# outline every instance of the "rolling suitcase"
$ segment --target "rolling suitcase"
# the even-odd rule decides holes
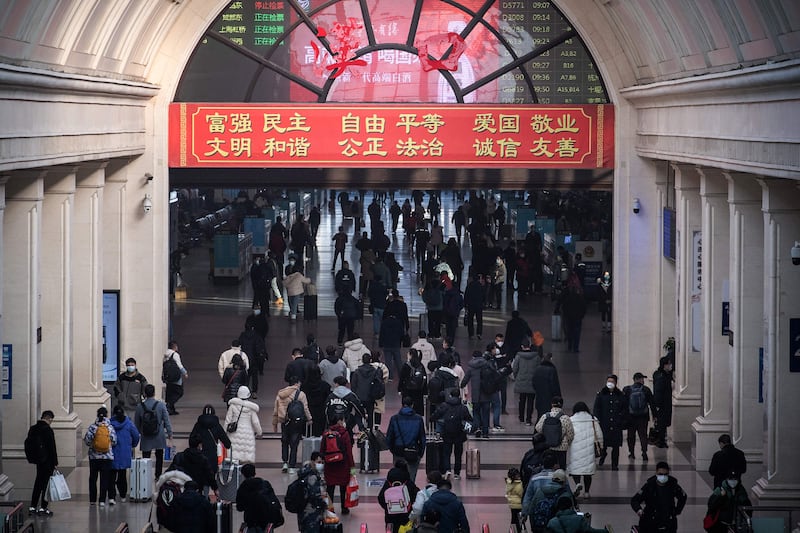
[[[467,479],[480,479],[480,450],[475,448],[469,448],[466,453],[466,475]]]
[[[426,460],[425,470],[427,474],[435,470],[441,472],[442,474],[446,473],[442,469],[443,442],[440,440],[431,440],[426,443],[425,462]]]
[[[305,436],[301,439],[301,458],[300,456],[301,463],[310,460],[311,454],[315,451],[320,451],[321,436],[311,436],[311,424],[307,424]]]
[[[216,521],[217,527],[216,529],[217,533],[233,533],[233,521],[232,502],[221,501],[216,503]]]
[[[231,502],[236,501],[236,495],[239,487],[243,481],[243,477],[241,473],[241,465],[236,461],[225,460],[221,465],[217,476],[219,497],[221,500]]]
[[[318,295],[311,295],[305,294],[303,302],[303,320],[316,320],[318,317]]]
[[[151,458],[136,458],[132,459],[129,495],[131,501],[138,502],[146,501],[151,499],[154,491],[155,469],[155,459]]]
[[[557,314],[553,314],[551,318],[551,340],[556,341],[562,340],[562,328],[561,315]]]

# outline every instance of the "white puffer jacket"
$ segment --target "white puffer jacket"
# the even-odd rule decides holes
[[[231,458],[242,463],[256,463],[255,453],[256,449],[255,437],[263,432],[258,415],[259,407],[256,403],[238,398],[232,398],[229,403],[224,427],[238,419],[238,427],[236,432],[228,434],[232,445]],[[241,410],[241,418],[239,416]]]
[[[371,352],[364,344],[363,340],[360,337],[344,342],[344,350],[342,356],[342,358],[347,365],[350,372],[354,372],[362,363],[362,358],[363,354],[371,354]]]
[[[574,414],[571,418],[574,432],[574,438],[568,450],[568,473],[571,475],[593,475],[596,469],[595,462],[594,447],[595,435],[602,446],[603,440],[602,430],[598,421],[588,412],[582,411]]]

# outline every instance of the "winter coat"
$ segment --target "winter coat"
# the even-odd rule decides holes
[[[213,490],[217,490],[218,487],[215,474],[210,463],[207,458],[200,449],[194,448],[189,448],[177,454],[168,469],[173,470],[177,469],[186,473],[201,487],[209,486]],[[215,457],[214,463],[217,462]]]
[[[513,509],[520,510],[522,507],[522,500],[524,493],[523,487],[521,479],[513,480],[509,478],[505,478],[506,487],[505,496],[510,509],[515,510]]]
[[[606,528],[594,528],[590,526],[583,514],[579,515],[574,509],[565,509],[557,512],[555,517],[550,520],[547,525],[547,531],[554,533],[607,533]]]
[[[344,320],[355,320],[359,315],[359,307],[363,304],[350,293],[344,293],[337,297],[334,304],[334,310],[337,318]]]
[[[424,505],[430,497],[438,488],[435,484],[428,483],[424,488],[419,490],[412,505],[412,509],[409,515],[409,519],[415,522],[419,522]]]
[[[274,490],[271,484],[267,481],[259,477],[252,477],[243,481],[237,490],[236,499],[236,509],[244,514],[243,519],[244,523],[251,527],[257,527],[266,528],[267,524],[272,523],[278,520],[280,516],[272,516],[266,499],[270,495],[274,495]]]
[[[667,427],[671,425],[672,407],[672,388],[673,374],[660,369],[653,373],[653,404],[654,416],[657,418],[665,418]]]
[[[514,392],[518,394],[532,394],[536,392],[533,383],[533,375],[541,360],[537,352],[529,350],[523,351],[516,352],[512,365],[512,370],[515,378],[514,387]]]
[[[371,362],[372,366],[379,370],[381,378],[384,383],[384,387],[388,380],[389,374],[389,368],[382,362],[378,361],[372,363]],[[385,395],[384,398],[379,399],[375,401],[374,408],[374,413],[379,413],[381,414],[385,412]]]
[[[385,491],[392,486],[405,484],[408,490],[409,496],[409,500],[413,502],[416,499],[419,489],[410,478],[409,471],[405,468],[392,467],[388,472],[386,479],[377,496],[378,502],[381,507],[385,512],[384,520],[385,524],[391,524],[396,528],[408,522],[410,513],[390,514],[387,513],[387,506],[385,498]]]
[[[346,428],[337,422],[328,428],[335,431],[339,434],[339,440],[345,456],[343,461],[325,463],[324,472],[325,481],[328,486],[342,486],[347,485],[350,479],[350,469],[354,467],[354,461],[352,453],[352,441]],[[322,439],[320,447],[321,455],[325,456],[326,439]]]
[[[398,392],[400,392],[402,396],[409,396],[419,401],[420,401],[427,391],[427,386],[425,385],[419,390],[408,390],[408,385],[411,378],[420,368],[427,381],[427,372],[422,364],[418,366],[412,366],[411,362],[406,362],[401,368],[398,384]]]
[[[213,504],[201,493],[195,490],[182,492],[175,500],[173,512],[176,518],[175,522],[178,526],[173,533],[213,533],[217,531],[216,524],[215,509]]]
[[[425,338],[421,338],[412,344],[411,348],[418,350],[420,354],[422,365],[427,369],[430,362],[437,359],[435,347]]]
[[[125,416],[122,423],[115,418],[111,418],[110,421],[116,433],[117,441],[113,448],[114,458],[112,462],[112,469],[117,470],[129,469],[131,466],[132,450],[138,445],[140,438],[140,434],[133,422],[129,417]]]
[[[28,436],[37,439],[43,446],[44,450],[44,454],[39,457],[37,464],[46,465],[50,467],[55,467],[58,463],[57,451],[54,432],[48,423],[43,420],[39,420],[29,429]]]
[[[428,311],[443,311],[443,292],[441,288],[437,286],[433,287],[430,287],[424,290],[422,294],[422,299],[425,304]]]
[[[716,513],[719,509],[719,522],[722,524],[734,524],[737,517],[737,508],[744,506],[752,506],[746,490],[739,481],[735,489],[731,488],[725,479],[720,487],[715,488],[708,500],[708,513]],[[727,531],[727,529],[720,528],[719,531]],[[686,498],[684,493],[684,503]],[[752,515],[752,512],[747,513]]]
[[[467,285],[464,294],[464,304],[467,309],[478,310],[482,309],[484,302],[485,288],[477,281],[470,281]]]
[[[428,394],[431,407],[436,406],[444,402],[447,398],[447,393],[450,389],[459,388],[459,379],[454,370],[447,367],[441,367],[434,371],[428,380]]]
[[[594,403],[593,414],[599,420],[603,433],[605,446],[610,447],[615,447],[622,446],[623,442],[623,429],[626,428],[628,419],[628,408],[627,399],[621,390],[615,387],[612,391],[605,386],[598,393]]]
[[[644,511],[639,521],[639,530],[643,532],[654,531],[664,531],[670,533],[677,532],[677,517],[682,511],[687,500],[687,495],[679,485],[676,478],[669,476],[667,483],[662,486],[657,483],[656,476],[651,476],[644,485],[631,499],[630,505],[635,512]],[[669,508],[664,508],[658,503],[664,500],[658,496],[660,491],[666,491],[669,495]],[[659,530],[658,527],[667,527],[663,530]]]
[[[557,451],[567,451],[574,438],[574,431],[570,417],[563,412],[560,408],[551,407],[550,413],[545,413],[538,421],[535,426],[536,432],[542,432],[545,419],[551,416],[558,416],[561,424],[561,439],[560,444],[556,447],[550,449]]]
[[[473,418],[466,405],[461,402],[460,398],[454,397],[449,397],[446,401],[437,407],[432,416],[433,421],[443,421],[449,418],[451,414],[455,414],[456,418],[460,420],[459,431],[452,431],[452,428],[444,427],[442,433],[443,440],[450,442],[465,442],[467,439],[467,434],[463,429],[463,422],[467,421],[472,422]]]
[[[182,363],[181,355],[176,351],[172,349],[167,349],[163,356],[162,363],[162,368],[164,363],[171,358],[175,361],[180,371],[180,377],[176,382],[171,382],[179,385],[183,385],[183,376],[188,373]]]
[[[574,434],[574,438],[569,448],[567,460],[567,469],[569,474],[574,476],[585,475],[594,475],[596,468],[594,450],[595,437],[602,447],[603,441],[603,433],[599,422],[589,413],[582,411],[574,414],[571,418]]]
[[[224,386],[222,397],[223,401],[227,403],[236,396],[240,386],[247,386],[249,381],[247,372],[242,368],[229,367],[225,369],[222,379]]]
[[[522,341],[526,338],[530,339],[533,333],[527,322],[522,317],[517,317],[509,320],[507,323],[506,329],[504,337],[505,341],[505,345],[508,349],[509,353],[519,352],[521,349]]]
[[[374,403],[374,399],[370,398],[371,383],[374,378],[382,379],[382,372],[374,367],[370,362],[359,366],[350,376],[351,386],[352,390],[361,400],[366,409],[371,410]]]
[[[574,505],[574,498],[568,483],[562,484],[551,479],[542,484],[536,489],[532,499],[530,500],[530,504],[526,505],[527,502],[523,502],[523,508],[520,513],[532,518],[538,506],[539,502],[546,498],[551,498],[556,495],[556,501],[563,496],[567,496],[573,499]],[[537,485],[530,482],[526,493]]]
[[[400,348],[402,344],[402,340],[405,334],[405,326],[401,318],[391,315],[387,315],[384,309],[384,316],[381,322],[380,331],[378,342],[380,347],[385,348]]]
[[[323,475],[320,475],[312,464],[307,463],[298,472],[298,479],[304,479],[307,487],[308,500],[305,507],[299,515],[301,529],[304,531],[317,531],[311,526],[321,524],[322,514],[327,508],[326,500],[323,497],[327,498],[326,485]]]
[[[326,418],[329,417],[334,407],[333,402],[339,403],[344,402],[347,408],[347,414],[345,420],[345,424],[348,432],[352,432],[353,428],[357,425],[363,428],[365,412],[363,404],[360,400],[350,389],[345,386],[336,386],[326,400]]]
[[[473,357],[471,361],[468,363],[464,378],[461,382],[461,387],[465,387],[470,383],[470,396],[473,402],[486,402],[490,401],[492,395],[488,395],[481,391],[481,379],[480,374],[482,368],[489,364],[482,356],[480,357]]]
[[[319,364],[321,375],[321,379],[331,387],[335,387],[334,381],[333,381],[336,376],[340,376],[347,377],[347,364],[336,355],[332,355],[322,360]]]
[[[140,433],[140,448],[143,452],[166,448],[166,442],[167,438],[172,438],[172,429],[168,413],[164,402],[159,401],[154,398],[148,398],[137,408],[134,421],[136,426]],[[142,431],[142,416],[144,412],[143,405],[155,412],[158,422],[159,429],[157,435],[145,435]]]
[[[361,338],[357,338],[345,342],[342,357],[351,372],[355,371],[362,363],[362,358],[363,354],[371,354],[371,352],[364,344],[363,340]]]
[[[709,473],[714,477],[714,487],[719,487],[731,472],[736,472],[740,476],[746,472],[747,468],[747,462],[744,453],[732,444],[727,444],[714,454],[709,469]]]
[[[426,444],[425,426],[423,418],[415,413],[411,407],[403,406],[397,414],[392,416],[389,422],[386,437],[389,449],[395,456],[403,456],[403,447],[415,447],[419,453],[420,457],[424,456]]]
[[[247,354],[255,361],[264,359],[266,355],[266,349],[263,337],[253,328],[249,328],[239,334],[239,339],[241,350]]]
[[[304,357],[297,357],[288,363],[285,369],[284,376],[284,382],[290,383],[290,377],[295,376],[302,383],[306,381],[308,375],[316,365],[313,361]]]
[[[185,483],[193,479],[187,474],[178,470],[168,470],[161,475],[156,481],[154,495],[158,495],[161,487],[168,482],[172,482],[178,485],[181,490],[182,490]],[[150,513],[154,520],[154,531],[169,531],[166,527],[160,526],[157,522],[157,497],[153,497]]]
[[[237,431],[228,435],[232,443],[230,456],[232,460],[237,460],[241,463],[255,463],[255,445],[256,435],[260,436],[262,432],[260,421],[258,417],[259,406],[254,402],[236,397],[230,400],[225,420],[225,428],[230,423],[238,420]]]
[[[293,385],[280,389],[276,395],[273,412],[272,425],[275,426],[282,424],[286,421],[287,409],[290,402],[294,400],[295,396],[303,405],[306,421],[310,423],[312,420],[312,416],[308,406],[306,394],[300,390],[299,384]],[[306,428],[294,428],[303,432]]]
[[[288,296],[298,296],[304,294],[304,284],[312,283],[312,280],[301,273],[297,271],[295,271],[284,278],[283,284],[286,289]]]
[[[630,402],[630,397],[635,387],[641,387],[645,395],[646,403],[646,410],[644,414],[634,415],[629,412],[629,418],[650,421],[650,413],[651,409],[654,410],[653,405],[653,394],[649,387],[635,383],[632,385],[628,385],[623,388],[623,392],[626,397],[626,401]]]
[[[550,410],[552,398],[556,396],[562,396],[557,370],[551,361],[542,360],[538,367],[534,370],[533,377],[533,384],[536,394],[535,403],[537,411],[543,413]]]
[[[250,367],[248,354],[242,350],[241,347],[231,347],[231,348],[221,353],[218,362],[218,367],[217,367],[220,378],[223,378],[224,374],[226,368],[230,367],[234,355],[239,354],[243,361],[245,370],[249,370]]]
[[[430,510],[438,511],[440,516],[440,520],[438,529],[439,533],[455,533],[460,526],[460,531],[470,531],[470,527],[463,504],[454,493],[446,489],[440,489],[433,493],[423,507],[423,516]]]
[[[100,418],[88,427],[86,434],[84,436],[84,442],[89,448],[88,456],[90,460],[105,459],[114,460],[113,446],[117,443],[117,438],[115,430],[108,418]],[[99,425],[107,426],[109,431],[109,436],[111,447],[107,452],[100,452],[95,450],[93,446],[93,441]]]
[[[310,421],[313,421],[313,428],[312,435],[319,436],[327,424],[325,413],[325,403],[331,391],[331,387],[323,380],[313,379],[301,385],[301,390],[305,393],[311,417]]]
[[[214,472],[218,471],[217,454],[217,441],[221,442],[226,448],[231,449],[231,442],[227,434],[221,425],[217,416],[213,414],[201,414],[198,418],[190,434],[197,434],[202,440],[202,446],[203,452],[211,465]]]
[[[144,375],[136,371],[133,376],[129,376],[126,372],[119,374],[113,388],[117,404],[121,404],[128,415],[134,412],[144,397],[144,388],[147,384],[147,380]]]

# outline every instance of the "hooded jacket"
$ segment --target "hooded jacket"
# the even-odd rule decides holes
[[[237,431],[229,435],[232,444],[230,457],[234,460],[238,459],[240,463],[255,463],[255,436],[263,433],[258,415],[259,407],[255,402],[236,397],[230,400],[225,420],[225,427],[238,419],[238,426]]]
[[[172,438],[172,429],[168,413],[164,402],[155,399],[151,397],[147,399],[138,406],[136,411],[134,420],[136,427],[140,433],[140,447],[143,452],[166,448],[166,444],[167,438]],[[156,415],[158,423],[158,433],[155,435],[145,435],[142,431],[142,417],[144,413],[144,407],[154,411]]]
[[[113,446],[117,443],[117,438],[115,430],[108,418],[100,418],[90,425],[84,437],[85,444],[89,447],[89,451],[88,455],[90,460],[105,459],[114,460]],[[111,446],[107,452],[100,452],[95,450],[93,446],[93,441],[99,425],[104,425],[108,427],[109,435]]]
[[[422,417],[417,414],[410,406],[403,406],[397,414],[392,416],[389,422],[386,437],[389,448],[394,455],[403,455],[403,447],[415,447],[419,453],[420,457],[424,456],[426,444],[425,425]]]
[[[272,425],[275,426],[282,424],[286,421],[287,408],[290,402],[294,400],[296,393],[298,401],[303,404],[306,421],[311,422],[312,416],[308,406],[306,394],[300,390],[300,384],[288,386],[279,390],[276,396],[273,410]]]
[[[186,473],[201,487],[209,486],[213,490],[217,490],[218,485],[210,463],[201,450],[196,448],[188,448],[183,451],[178,453],[173,460],[169,468],[171,470],[177,469]]]
[[[244,513],[243,520],[247,526],[266,528],[267,524],[276,522],[280,517],[274,516],[270,513],[268,498],[275,497],[274,490],[269,482],[259,477],[253,477],[244,480],[237,490],[236,499],[236,509]]]
[[[187,474],[178,470],[168,470],[161,475],[156,481],[154,493],[154,497],[152,499],[152,506],[150,514],[154,519],[153,521],[154,531],[170,531],[164,526],[157,523],[157,496],[159,493],[160,489],[165,483],[170,482],[177,484],[180,488],[182,490],[185,483],[193,479]]]
[[[357,338],[345,342],[342,357],[351,372],[355,371],[362,363],[362,356],[365,354],[371,354],[370,350],[365,346],[361,338]]]
[[[138,445],[140,438],[139,432],[130,418],[125,416],[122,422],[113,417],[109,420],[116,433],[117,441],[113,448],[114,457],[111,468],[115,470],[122,470],[131,468],[131,464],[132,450]]]
[[[505,496],[510,509],[515,510],[513,509],[520,510],[522,507],[522,500],[524,493],[522,481],[521,479],[513,480],[509,478],[505,478],[506,486]]]
[[[284,278],[283,283],[289,297],[302,295],[304,291],[304,284],[309,284],[313,281],[298,271],[295,271]]]
[[[602,429],[598,420],[589,413],[581,410],[570,417],[574,433],[574,437],[568,451],[567,461],[567,470],[570,475],[594,475],[596,468],[594,449],[594,443],[596,439],[602,447],[604,442]]]
[[[463,504],[452,491],[443,488],[432,493],[430,497],[423,507],[423,515],[430,510],[438,511],[440,515],[440,520],[438,528],[439,533],[453,533],[459,530],[464,531],[470,531],[470,527]]]
[[[532,394],[536,392],[533,383],[534,372],[541,362],[541,358],[539,357],[538,353],[531,350],[522,350],[517,352],[512,364],[512,370],[515,378],[514,387],[514,392],[518,394]]]
[[[345,424],[348,432],[352,432],[353,427],[357,425],[362,428],[365,423],[363,419],[364,413],[364,408],[362,403],[358,397],[348,387],[339,385],[335,387],[329,396],[326,402],[326,417],[330,418],[331,414],[335,412],[342,405],[346,412]]]
[[[370,362],[359,366],[351,375],[350,379],[353,392],[355,393],[362,402],[365,407],[374,405],[374,401],[370,396],[371,383],[373,379],[378,379],[382,380],[382,372],[374,367]]]
[[[542,360],[538,367],[534,370],[533,379],[533,384],[536,396],[535,401],[537,412],[543,413],[550,410],[552,398],[555,396],[561,396],[561,389],[557,371],[554,364],[550,361]]]
[[[484,394],[481,390],[481,376],[480,378],[481,369],[489,364],[482,356],[477,357],[473,357],[471,361],[468,363],[464,378],[461,383],[461,387],[466,387],[468,383],[470,386],[470,397],[476,402],[487,402],[491,400],[491,395]]]
[[[455,431],[445,425],[443,427],[442,436],[445,441],[452,442],[463,442],[467,440],[467,434],[463,428],[463,422],[466,421],[472,422],[473,418],[468,409],[461,401],[460,397],[449,396],[446,401],[438,406],[432,416],[433,420],[445,422],[453,413],[460,422],[458,431]]]
[[[435,348],[426,338],[419,338],[416,342],[412,344],[411,348],[418,350],[420,352],[421,362],[423,366],[427,369],[430,362],[437,359]]]
[[[338,354],[335,353],[328,356],[319,363],[319,367],[322,380],[332,387],[335,387],[334,380],[335,376],[340,376],[347,377],[347,364],[339,358]]]
[[[217,456],[217,441],[221,442],[226,448],[231,449],[231,442],[227,434],[220,424],[218,416],[214,414],[201,414],[198,418],[191,432],[199,436],[202,440],[202,446],[203,452],[214,472],[218,471]]]

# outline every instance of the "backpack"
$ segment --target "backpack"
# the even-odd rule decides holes
[[[112,448],[109,426],[106,424],[98,424],[95,431],[92,442],[92,448],[95,452],[102,453],[108,453]]]
[[[295,428],[300,428],[304,427],[307,421],[305,414],[305,408],[303,404],[299,399],[300,390],[298,389],[295,394],[293,399],[289,403],[287,407],[286,414],[285,423]]]
[[[165,481],[159,489],[156,501],[156,515],[158,524],[170,530],[177,529],[175,521],[176,514],[174,505],[182,490],[181,486],[177,483],[173,481]]]
[[[548,448],[554,448],[560,446],[562,439],[562,430],[560,418],[561,414],[560,411],[558,416],[553,416],[552,413],[547,413],[543,422],[542,431],[545,438],[545,442]]]
[[[38,430],[35,430],[36,426],[32,426],[29,431],[24,443],[25,456],[29,464],[39,464],[44,462],[47,457],[47,452],[44,443]]]
[[[421,365],[415,367],[408,365],[411,369],[411,373],[405,385],[406,392],[419,392],[426,389],[427,381],[427,377],[423,366]]]
[[[561,495],[565,493],[565,489],[563,488],[557,491],[552,495],[543,497],[534,507],[531,517],[531,525],[535,528],[545,528],[547,524],[556,514],[556,503]]]
[[[412,503],[410,497],[407,485],[405,483],[395,482],[391,486],[384,491],[384,498],[386,505],[386,514],[390,515],[405,514],[410,512]]]
[[[325,463],[337,463],[345,461],[344,449],[338,432],[331,429],[327,429],[322,434],[320,447]]]
[[[376,401],[381,399],[385,397],[386,393],[385,385],[383,381],[383,374],[379,369],[375,368],[375,371],[369,385],[369,399],[372,401]]]
[[[146,436],[154,436],[159,434],[159,424],[157,415],[155,411],[158,402],[154,403],[153,409],[149,409],[144,402],[142,402],[143,412],[141,416],[141,433]]]
[[[644,391],[644,386],[640,384],[634,384],[631,388],[630,396],[628,400],[629,406],[629,414],[636,416],[646,415],[648,410],[648,404],[646,395]]]
[[[309,498],[307,482],[305,477],[294,480],[287,488],[284,500],[286,510],[291,513],[300,513],[304,510]]]
[[[177,383],[181,378],[182,373],[177,363],[174,359],[174,353],[168,359],[163,362],[162,367],[162,382],[167,383]]]
[[[260,492],[260,496],[266,504],[267,514],[269,522],[275,528],[282,526],[285,521],[283,517],[282,508],[279,500],[275,494],[273,488],[266,480],[262,480],[262,487]]]
[[[448,315],[454,316],[458,315],[464,306],[464,300],[463,296],[460,291],[457,294],[447,299],[446,306],[446,311]]]
[[[462,415],[461,404],[449,407],[444,416],[443,430],[445,435],[458,435],[463,433],[463,419]]]
[[[489,363],[480,369],[480,392],[487,395],[491,395],[499,391],[503,377],[491,363]]]
[[[313,345],[308,345],[302,349],[303,356],[305,359],[309,359],[317,363],[318,363],[324,358],[320,348],[316,343],[312,344]]]

